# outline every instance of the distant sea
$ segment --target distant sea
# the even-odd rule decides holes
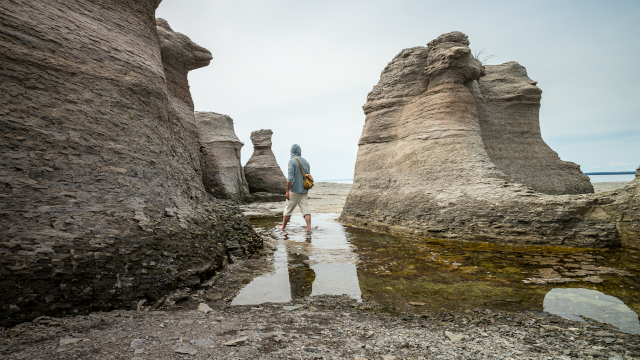
[[[629,182],[634,179],[635,175],[633,174],[614,174],[610,175],[587,175],[592,183],[601,182]]]

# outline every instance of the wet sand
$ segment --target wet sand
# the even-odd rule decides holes
[[[597,182],[595,183],[591,183],[593,184],[595,193],[598,193],[607,191],[611,191],[623,188],[629,182]]]

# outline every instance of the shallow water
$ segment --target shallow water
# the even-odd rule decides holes
[[[640,333],[637,314],[640,310],[640,252],[632,250],[593,250],[552,247],[510,246],[410,238],[380,234],[365,230],[343,226],[335,221],[339,214],[313,214],[313,232],[307,234],[302,217],[294,215],[286,232],[279,232],[278,249],[275,254],[274,272],[256,278],[236,295],[232,303],[236,305],[270,302],[287,302],[292,299],[325,294],[338,295],[345,294],[357,300],[363,299],[377,303],[388,309],[408,309],[408,302],[421,303],[425,305],[410,307],[414,311],[435,310],[457,311],[480,308],[513,311],[545,311],[572,319],[580,315],[611,324],[626,332]],[[274,227],[281,219],[252,219],[253,226]]]

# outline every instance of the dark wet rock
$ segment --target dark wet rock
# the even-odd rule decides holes
[[[26,0],[2,2],[0,14],[0,123],[0,152],[5,157],[0,165],[1,213],[0,275],[3,290],[0,294],[0,325],[5,326],[44,315],[62,315],[122,307],[136,307],[141,300],[156,301],[177,286],[196,286],[230,259],[254,252],[261,242],[237,208],[211,198],[202,182],[199,145],[188,122],[189,87],[179,81],[186,80],[186,71],[208,64],[206,52],[186,41],[176,44],[176,58],[169,64],[162,55],[158,25],[163,30],[163,22],[154,18],[158,0],[100,2],[81,0],[69,4]],[[174,75],[164,73],[170,66],[176,70]]]
[[[638,177],[623,189],[599,194],[561,195],[593,191],[587,179],[574,164],[561,161],[539,136],[538,111],[540,92],[520,65],[511,63],[487,70],[471,54],[467,37],[458,31],[442,35],[425,46],[402,50],[385,68],[363,107],[366,117],[360,141],[353,183],[340,218],[341,222],[379,231],[445,239],[504,243],[593,247],[640,247],[640,181]],[[545,168],[540,178],[525,169]],[[536,156],[525,156],[536,151]]]
[[[273,133],[270,129],[264,129],[251,132],[251,139],[254,147],[254,151],[249,161],[245,164],[244,171],[251,194],[258,193],[269,193],[284,196],[286,189],[286,178],[278,164],[271,148],[272,144],[271,138]]]
[[[253,203],[254,202],[279,202],[287,200],[284,193],[278,193],[260,192],[256,192],[251,194]],[[286,178],[285,180],[285,185],[286,183]],[[286,186],[285,189],[286,191]]]

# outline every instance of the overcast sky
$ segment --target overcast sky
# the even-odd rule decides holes
[[[640,63],[640,1],[409,1],[348,1],[257,0],[253,1],[163,0],[155,16],[166,19],[175,31],[183,33],[213,53],[210,66],[190,72],[189,79],[196,110],[222,113],[233,117],[237,136],[245,143],[242,152],[243,165],[250,158],[253,149],[249,138],[251,131],[266,128],[273,129],[273,150],[281,167],[287,166],[290,144],[297,143],[302,147],[302,154],[311,164],[313,177],[318,180],[352,178],[359,140],[365,117],[361,108],[387,63],[404,48],[422,46],[443,33],[460,30],[469,37],[471,49],[495,55],[487,64],[516,61],[525,66],[529,75],[543,91],[540,121],[543,138],[563,159],[580,164],[584,172],[635,170],[640,164],[640,91],[637,74]]]

